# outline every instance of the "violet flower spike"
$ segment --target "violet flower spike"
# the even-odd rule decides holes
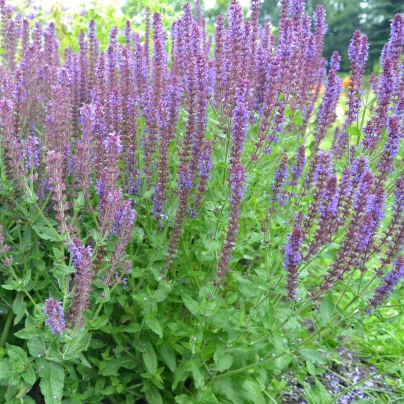
[[[86,247],[82,245],[81,240],[77,237],[73,237],[70,247],[70,251],[72,256],[73,265],[76,270],[74,277],[74,295],[69,320],[72,323],[78,323],[80,327],[84,325],[83,313],[88,309],[89,305],[90,294],[92,290],[92,251],[91,247]]]
[[[373,309],[381,305],[384,300],[393,292],[395,287],[404,277],[404,257],[400,256],[393,265],[393,268],[389,272],[383,279],[381,285],[376,288],[374,296],[369,300],[369,307],[364,310],[368,313],[372,313]]]
[[[51,297],[45,300],[44,312],[47,318],[45,324],[51,326],[52,335],[53,334],[59,333],[60,337],[63,337],[63,332],[65,331],[66,327],[64,318],[64,314],[62,306],[62,302],[58,302],[55,298]]]
[[[287,290],[289,298],[296,301],[297,299],[297,293],[296,289],[298,278],[298,267],[301,262],[302,258],[300,249],[302,244],[302,232],[299,226],[295,226],[292,232],[288,237],[288,240],[284,247],[285,255],[285,268],[288,274],[287,277]]]

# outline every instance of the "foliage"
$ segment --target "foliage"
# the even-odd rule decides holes
[[[345,120],[338,122],[335,114],[342,88],[339,74],[340,54],[333,52],[327,69],[322,53],[326,28],[324,8],[316,7],[312,31],[302,1],[281,1],[281,21],[275,38],[270,25],[260,26],[260,1],[252,0],[248,19],[238,1],[230,2],[227,17],[217,17],[213,40],[197,2],[194,8],[188,2],[167,36],[163,16],[146,11],[140,35],[129,21],[110,28],[99,19],[81,20],[77,27],[78,45],[66,50],[58,41],[56,24],[32,26],[0,1],[2,46],[0,101],[1,146],[0,199],[1,397],[7,403],[34,402],[38,396],[47,403],[67,402],[230,403],[282,402],[286,389],[279,376],[289,371],[299,380],[308,403],[332,403],[339,400],[324,387],[321,369],[329,364],[338,343],[337,338],[367,331],[366,341],[374,332],[367,320],[382,313],[387,300],[396,306],[403,296],[401,281],[404,276],[404,181],[400,142],[404,129],[403,16],[395,15],[390,38],[382,57],[382,74],[371,78],[372,91],[362,85],[369,43],[362,32],[355,30],[349,46],[350,78],[347,88]],[[402,357],[376,357],[372,358],[379,372],[398,379],[403,376]]]

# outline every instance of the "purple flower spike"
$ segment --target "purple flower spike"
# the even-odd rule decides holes
[[[296,289],[298,277],[298,272],[297,268],[301,262],[302,258],[300,250],[302,243],[302,231],[299,226],[295,226],[292,233],[288,236],[288,241],[285,245],[284,249],[285,263],[285,268],[288,272],[287,283],[287,289],[289,298],[295,300],[297,299],[297,294]]]
[[[73,237],[70,247],[70,251],[72,256],[73,265],[76,270],[74,278],[74,292],[75,290],[70,316],[70,320],[73,324],[78,321],[80,326],[84,325],[83,313],[88,309],[90,295],[92,288],[92,251],[91,247],[86,247],[82,245],[81,240],[77,237]]]
[[[364,310],[368,313],[372,313],[373,309],[378,307],[390,294],[394,289],[398,282],[400,282],[404,276],[404,257],[400,256],[393,265],[393,268],[389,272],[383,279],[381,285],[376,288],[373,298],[369,300],[369,307]]]
[[[64,318],[64,314],[62,306],[62,302],[58,302],[52,296],[45,301],[45,305],[43,310],[47,317],[45,324],[50,325],[52,330],[52,334],[59,332],[61,338],[63,336],[63,332],[66,328]]]
[[[229,269],[229,264],[236,241],[239,227],[240,208],[244,195],[245,183],[244,185],[245,177],[244,168],[240,163],[233,168],[230,181],[231,192],[229,196],[231,209],[227,228],[222,250],[220,256],[218,266],[218,270],[216,274],[217,277],[214,283],[216,287],[220,286],[225,275]]]
[[[295,163],[292,169],[292,181],[291,186],[296,187],[298,183],[300,175],[302,174],[306,162],[305,147],[302,143],[300,146],[295,158]]]

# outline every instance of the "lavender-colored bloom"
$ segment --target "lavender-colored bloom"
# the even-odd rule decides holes
[[[233,168],[231,175],[230,182],[231,191],[229,196],[230,202],[230,209],[231,207],[229,218],[222,250],[219,258],[218,269],[214,283],[216,287],[220,286],[225,275],[229,269],[229,264],[238,234],[240,210],[241,204],[244,197],[245,181],[245,175],[243,166],[239,164]]]
[[[52,70],[54,74],[52,78],[52,83],[50,87],[50,98],[46,106],[45,127],[45,147],[49,150],[56,151],[59,153],[63,153],[66,147],[70,143],[70,139],[72,132],[72,127],[71,122],[77,122],[77,118],[75,115],[76,110],[73,110],[73,117],[71,108],[72,102],[72,77],[67,69],[63,68],[62,69]]]
[[[119,170],[118,166],[119,156],[122,150],[122,145],[120,141],[120,137],[115,133],[111,133],[103,140],[105,161],[103,169],[99,175],[96,186],[96,191],[101,197],[101,210],[105,208],[105,204],[107,203],[106,198],[109,193],[117,189],[119,176]]]
[[[358,30],[356,30],[351,41],[348,49],[351,71],[348,92],[348,106],[347,117],[338,141],[337,147],[335,151],[337,155],[341,155],[344,151],[347,143],[347,134],[346,130],[352,123],[357,121],[362,101],[362,89],[363,77],[365,70],[365,66],[368,55],[368,41],[367,36],[363,34]]]
[[[120,202],[119,208],[116,210],[115,221],[112,231],[118,238],[115,244],[113,254],[110,261],[110,268],[106,271],[106,275],[103,280],[105,284],[110,286],[117,281],[119,282],[123,282],[122,278],[124,274],[126,274],[130,272],[132,265],[131,260],[125,260],[126,247],[130,241],[132,235],[133,227],[137,212],[131,208],[131,204],[129,200],[125,200]],[[121,276],[119,276],[117,270],[122,267],[124,267]]]
[[[398,12],[391,21],[391,26],[390,39],[387,45],[385,56],[390,58],[392,62],[393,68],[393,73],[395,77],[394,83],[397,84],[396,80],[399,73],[399,69],[400,59],[402,52],[402,47],[404,44],[404,16]]]
[[[297,299],[297,293],[296,289],[298,277],[298,267],[301,262],[302,258],[301,253],[302,238],[303,234],[299,226],[295,226],[292,233],[288,236],[288,240],[284,247],[285,267],[288,274],[287,279],[287,290],[289,298],[295,300]]]
[[[377,93],[378,103],[374,116],[367,123],[364,130],[365,136],[363,143],[364,146],[369,149],[374,149],[379,141],[382,130],[387,125],[389,108],[395,84],[394,83],[394,74],[392,60],[387,57],[383,59],[382,74],[378,83]]]
[[[82,135],[80,140],[76,144],[76,153],[74,154],[72,159],[74,175],[79,188],[84,194],[85,198],[92,181],[91,177],[94,171],[94,144],[93,133],[94,121],[96,117],[94,105],[85,105],[81,110]]]
[[[301,174],[302,174],[306,162],[305,147],[302,143],[299,148],[298,152],[295,157],[295,162],[293,167],[292,168],[292,177],[291,186],[296,187]]]
[[[236,93],[236,106],[233,113],[232,140],[230,155],[230,162],[231,168],[235,166],[239,163],[244,147],[245,138],[248,125],[249,112],[247,105],[248,83],[244,83],[244,84],[241,88],[237,88]]]
[[[161,128],[160,153],[160,157],[158,163],[158,175],[159,175],[155,189],[155,193],[153,198],[154,204],[153,214],[160,215],[163,213],[167,197],[166,193],[168,188],[169,177],[168,176],[169,148],[170,144],[174,137],[177,122],[179,115],[179,107],[181,99],[181,95],[178,89],[176,78],[173,78],[173,84],[168,87],[166,95],[160,104],[160,120],[159,124]]]
[[[61,338],[66,328],[64,317],[64,314],[62,306],[62,302],[58,302],[55,298],[51,297],[45,300],[45,305],[43,310],[47,317],[45,324],[50,325],[52,330],[52,334],[60,333],[59,334]]]
[[[88,54],[88,44],[85,38],[84,30],[81,30],[79,36],[79,44],[80,48],[79,55],[79,92],[80,106],[86,103],[90,102],[89,77],[88,78],[89,71],[88,73],[89,68],[88,63],[89,65],[88,57],[87,52]]]
[[[311,227],[314,220],[318,214],[321,209],[323,195],[326,188],[328,179],[332,173],[330,163],[330,155],[324,152],[321,152],[316,160],[316,164],[312,166],[312,181],[314,182],[313,193],[313,199],[309,207],[309,211],[302,228],[305,233],[307,233]],[[309,186],[311,184],[306,184]]]
[[[318,252],[319,248],[330,241],[337,230],[340,223],[338,219],[339,205],[340,196],[337,185],[337,178],[334,176],[330,176],[327,181],[327,185],[323,192],[319,208],[320,216],[319,223],[314,236],[309,245],[308,251],[304,258],[305,261]]]
[[[53,66],[60,66],[61,62],[60,59],[59,44],[56,38],[56,26],[54,22],[50,22],[48,29],[44,34],[44,47],[45,59],[48,65]]]
[[[208,180],[210,179],[211,175],[213,161],[212,152],[212,145],[210,141],[205,141],[200,156],[199,166],[200,176],[200,181],[198,184],[198,192],[195,198],[194,212],[196,212],[202,204],[203,200],[203,196],[207,189],[208,185]]]
[[[30,135],[27,139],[25,144],[24,153],[24,157],[26,160],[26,167],[30,169],[41,166],[40,165],[41,149],[41,140],[39,137]]]
[[[78,322],[79,326],[83,326],[84,324],[83,314],[89,308],[89,300],[92,289],[92,250],[90,246],[86,247],[83,245],[78,237],[73,237],[70,247],[70,251],[72,256],[73,264],[76,271],[74,275],[74,295],[69,320],[73,324]]]
[[[334,122],[336,118],[335,110],[338,103],[339,96],[341,91],[341,79],[337,76],[337,72],[339,65],[340,57],[339,53],[334,51],[331,62],[331,68],[328,75],[322,102],[320,106],[317,118],[317,124],[315,132],[316,142],[317,140],[317,146],[326,135],[327,132]]]
[[[368,254],[373,250],[374,244],[374,238],[381,221],[384,217],[384,213],[385,195],[383,187],[379,186],[373,194],[367,194],[367,204],[364,216],[362,220],[358,225],[357,230],[357,237],[355,241],[356,247],[356,253],[359,255],[358,260],[362,271],[366,270],[364,262]]]
[[[385,149],[389,150],[390,153],[392,157],[396,157],[398,153],[398,151],[400,144],[401,136],[400,138],[399,123],[398,118],[394,116],[390,117],[389,118],[389,124],[388,135],[387,140],[384,146]]]
[[[214,97],[216,103],[222,102],[224,96],[224,92],[227,78],[228,67],[226,61],[227,54],[226,53],[226,35],[225,20],[222,14],[216,18],[215,34],[214,61],[215,83],[215,88]]]
[[[47,158],[48,174],[48,179],[52,193],[52,198],[56,203],[54,209],[57,213],[56,218],[61,222],[61,232],[65,239],[69,239],[69,233],[67,223],[69,216],[67,211],[69,207],[67,202],[65,177],[64,170],[64,165],[65,163],[63,155],[54,151],[50,151]]]
[[[381,285],[376,288],[374,296],[369,300],[369,306],[364,310],[368,313],[372,313],[373,309],[378,307],[388,296],[389,298],[390,293],[394,291],[395,286],[403,279],[404,275],[404,257],[400,256],[393,265],[393,268],[389,272],[383,279]]]
[[[380,246],[386,245],[388,246],[385,252],[385,256],[381,260],[382,265],[390,264],[397,255],[402,249],[404,245],[404,228],[403,224],[404,214],[404,178],[401,176],[397,181],[395,185],[395,194],[394,203],[392,207],[392,218],[380,241],[379,247],[375,247],[375,251],[380,251]]]
[[[150,8],[146,6],[145,11],[145,26],[144,45],[143,50],[144,54],[144,58],[147,70],[147,75],[150,70],[150,40],[151,20],[151,15]]]
[[[274,181],[271,187],[273,204],[277,200],[280,205],[284,204],[285,195],[285,191],[284,189],[286,184],[286,180],[288,175],[288,157],[284,151],[281,162],[279,166],[275,172]]]

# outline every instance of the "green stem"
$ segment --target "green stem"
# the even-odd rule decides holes
[[[14,315],[14,314],[10,309],[10,311],[6,320],[6,323],[3,330],[1,337],[0,343],[0,347],[3,348],[5,344],[10,326]]]

